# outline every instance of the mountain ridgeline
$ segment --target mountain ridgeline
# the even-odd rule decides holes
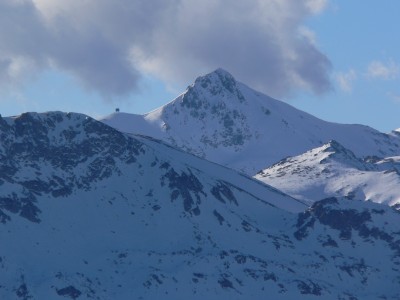
[[[345,148],[336,141],[331,141],[326,144],[294,157],[289,157],[259,172],[255,178],[265,183],[270,184],[287,193],[310,204],[325,197],[344,197],[352,199],[371,201],[397,207],[400,203],[400,156],[381,158],[372,156],[361,159],[355,156],[353,152]]]
[[[362,125],[340,125],[325,122],[257,92],[236,81],[225,71],[220,69],[198,79],[186,92],[165,106],[143,116],[116,113],[100,122],[82,114],[56,112],[24,114],[0,119],[0,235],[2,239],[0,250],[0,299],[253,299],[397,299],[400,292],[400,251],[399,212],[389,206],[398,202],[368,192],[360,183],[357,189],[343,187],[318,194],[331,178],[352,171],[385,179],[398,170],[398,135],[385,135]],[[276,188],[285,178],[300,182],[289,187]],[[308,180],[314,183],[313,190],[304,188]],[[275,187],[262,182],[268,177]],[[290,154],[294,156],[268,166]],[[255,179],[249,176],[262,169]]]
[[[383,134],[369,127],[361,125],[346,125],[326,122],[299,110],[287,104],[264,95],[235,80],[232,75],[220,68],[209,74],[200,77],[181,95],[171,102],[145,115],[135,115],[123,113],[115,113],[101,120],[103,122],[123,132],[144,134],[164,141],[174,146],[206,159],[229,167],[253,176],[259,171],[286,157],[300,154],[313,148],[321,146],[334,139],[360,157],[373,156],[384,157],[400,155],[400,140],[398,134]]]

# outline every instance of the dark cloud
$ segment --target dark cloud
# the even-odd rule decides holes
[[[56,68],[74,75],[85,86],[109,97],[127,94],[135,89],[141,74],[146,73],[168,82],[184,82],[203,73],[222,67],[233,73],[238,79],[266,92],[279,97],[299,88],[307,89],[320,94],[331,87],[329,78],[330,64],[328,59],[300,29],[305,18],[324,8],[325,0],[271,0],[245,1],[211,0],[196,1],[184,0],[113,0],[64,0],[0,0],[0,78],[3,83],[16,83],[28,74],[48,68]]]

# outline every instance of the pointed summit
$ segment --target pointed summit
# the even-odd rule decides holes
[[[232,74],[230,73],[226,70],[222,68],[217,68],[217,69],[210,73],[211,74],[215,73],[220,75],[223,76],[231,77],[233,78]]]
[[[205,97],[232,98],[231,101],[236,98],[240,102],[244,102],[244,97],[241,92],[238,86],[238,83],[232,75],[224,69],[219,68],[214,71],[203,76],[198,77],[192,85],[190,86],[185,94],[188,94],[188,96],[194,93],[195,95],[199,94]]]
[[[343,163],[350,166],[350,165],[357,168],[361,170],[365,170],[367,169],[364,163],[350,150],[346,148],[338,142],[335,140],[331,140],[326,144],[319,148],[320,149],[321,149],[323,153],[328,153],[328,157],[320,161],[324,164],[327,160],[327,158],[333,159],[338,162]]]
[[[221,68],[219,68],[208,74],[199,77],[195,80],[195,84],[199,82],[200,83],[205,83],[209,82],[218,83],[222,85],[226,85],[227,87],[231,87],[235,85],[236,85],[236,81],[232,74],[231,74],[227,71]]]
[[[345,147],[335,140],[330,140],[329,142],[325,144],[321,147],[323,152],[329,152],[340,153],[344,153],[348,151]]]

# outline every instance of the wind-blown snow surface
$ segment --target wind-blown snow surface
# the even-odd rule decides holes
[[[28,113],[15,118],[0,118],[0,237],[0,299],[267,299],[377,299],[381,297],[396,299],[400,293],[399,280],[400,250],[399,213],[388,207],[370,203],[330,199],[315,204],[303,213],[296,214],[304,205],[270,187],[227,169],[176,150],[156,140],[125,135],[101,123],[82,115],[57,113],[38,114]]]
[[[324,145],[306,152],[298,156],[287,158],[258,173],[255,178],[271,185],[299,199],[311,203],[324,198],[334,196],[339,197],[343,196],[352,199],[368,200],[389,205],[394,205],[400,203],[400,157],[390,157],[383,159],[372,157],[362,160],[358,158],[350,151],[334,140]]]
[[[257,92],[237,81],[226,71],[219,69],[210,74],[200,77],[181,95],[171,102],[156,110],[144,115],[136,115],[124,113],[115,113],[101,120],[103,122],[123,132],[138,133],[161,139],[175,146],[209,160],[253,175],[262,168],[270,165],[286,157],[300,154],[308,150],[322,145],[330,140],[336,140],[360,157],[375,155],[380,157],[400,155],[400,143],[398,135],[389,135],[381,133],[369,127],[360,125],[345,125],[325,122],[282,102]]]

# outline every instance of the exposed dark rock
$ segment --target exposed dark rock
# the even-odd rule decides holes
[[[179,196],[181,196],[183,200],[183,206],[185,211],[189,213],[193,213],[198,216],[200,213],[198,206],[201,202],[200,198],[200,194],[204,196],[206,195],[204,191],[202,185],[196,176],[192,174],[192,172],[188,169],[188,174],[183,171],[180,175],[171,167],[163,177],[163,179],[167,179],[169,183],[169,186],[173,191],[171,195],[171,199],[174,200]]]
[[[18,288],[15,292],[15,293],[19,299],[26,300],[34,298],[29,294],[29,291],[25,282],[23,282]]]
[[[315,218],[310,218],[310,215],[306,212],[299,214],[296,226],[298,229],[298,230],[294,232],[294,235],[297,240],[301,240],[306,237],[308,236],[308,230],[309,228],[313,228],[316,220]]]
[[[351,264],[347,264],[339,266],[339,268],[347,273],[350,277],[354,277],[355,274],[353,273],[357,272],[359,274],[364,275],[364,274],[368,268],[365,264],[364,260],[362,259],[359,261],[355,262]]]
[[[222,288],[233,288],[233,283],[225,277],[223,277],[219,279],[218,282]]]
[[[227,183],[223,182],[219,182],[217,186],[215,186],[211,189],[211,193],[220,201],[223,203],[226,203],[225,199],[229,201],[229,202],[233,202],[234,204],[238,205],[238,203],[233,193],[229,187],[228,187]]]
[[[20,198],[14,193],[9,197],[0,197],[0,209],[3,209],[15,214],[19,213],[20,216],[23,217],[32,222],[39,223],[40,221],[39,215],[41,211],[35,204],[36,200],[34,196],[32,195],[26,198]],[[0,219],[3,224],[10,220],[10,217],[0,210]]]
[[[247,232],[252,231],[253,226],[249,223],[247,221],[243,220],[241,224],[243,229]]]
[[[298,281],[298,282],[297,286],[301,293],[302,294],[310,294],[320,296],[322,291],[322,288],[317,284],[313,282],[309,281],[308,282],[302,281]]]
[[[327,240],[322,243],[322,246],[325,247],[333,247],[337,248],[338,246],[337,242],[333,240],[331,236],[327,236]]]
[[[4,224],[11,220],[10,216],[6,214],[0,209],[0,223]]]
[[[242,264],[246,263],[246,256],[242,255],[237,255],[236,254],[235,259],[238,264]]]
[[[57,294],[61,296],[67,297],[73,299],[77,299],[82,293],[82,292],[74,287],[75,286],[70,285],[70,286],[61,289],[57,289]]]
[[[219,214],[215,209],[213,212],[214,215],[217,219],[220,225],[223,225],[223,223],[225,220],[221,214]]]
[[[307,228],[315,226],[314,225],[316,219],[322,224],[339,231],[341,239],[348,240],[351,238],[351,233],[353,229],[359,231],[365,223],[371,220],[371,214],[367,211],[360,212],[354,209],[339,209],[341,208],[334,209],[329,205],[338,204],[338,200],[335,198],[329,198],[314,203],[309,210],[299,215],[297,225],[298,231],[296,231],[295,236],[297,239],[301,239],[307,236]]]

